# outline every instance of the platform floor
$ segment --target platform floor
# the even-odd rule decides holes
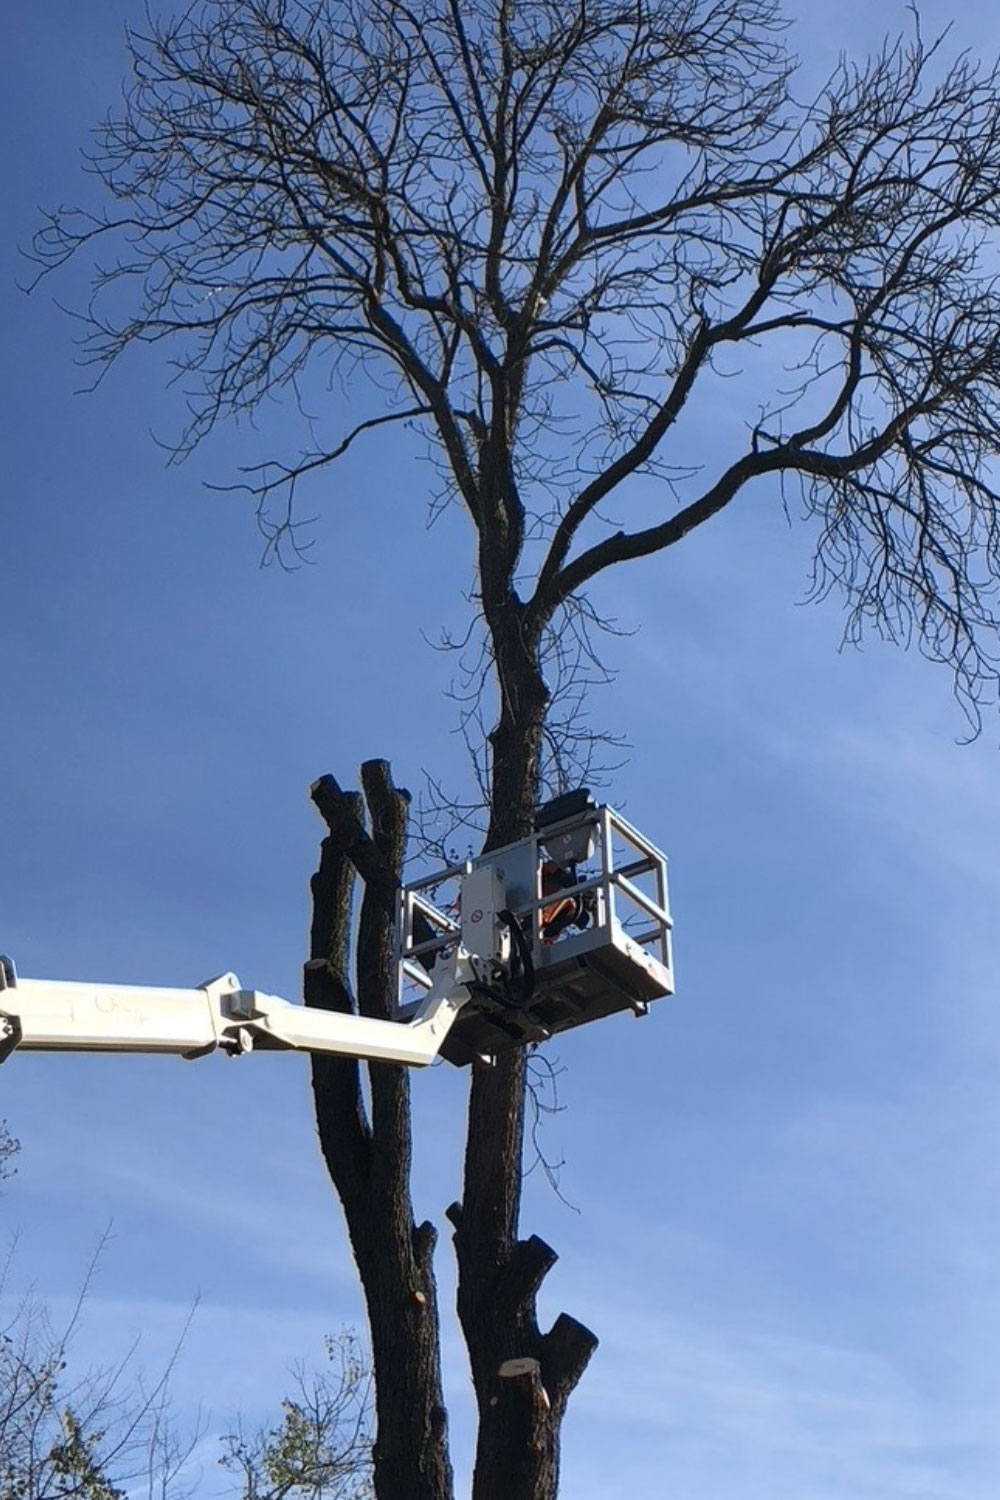
[[[536,972],[535,994],[526,1006],[515,1009],[469,1005],[457,1019],[442,1048],[443,1056],[456,1065],[468,1064],[477,1057],[531,1041],[539,1041],[594,1020],[626,1010],[641,1015],[652,1001],[673,994],[672,977],[666,968],[619,929],[613,935],[601,930],[569,936],[546,950]]]

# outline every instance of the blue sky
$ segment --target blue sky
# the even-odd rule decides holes
[[[886,646],[839,653],[838,606],[802,607],[810,540],[762,490],[670,555],[616,575],[603,602],[637,633],[611,643],[617,683],[594,700],[595,717],[627,733],[634,747],[609,796],[670,853],[679,990],[640,1025],[619,1017],[560,1041],[564,1111],[548,1129],[573,1213],[532,1176],[523,1221],[561,1251],[541,1298],[546,1317],[568,1309],[603,1339],[565,1426],[564,1500],[675,1493],[685,1500],[987,1500],[1000,1474],[1000,1218],[996,913],[1000,896],[997,721],[968,747],[946,674]],[[0,944],[29,976],[188,984],[233,967],[248,984],[295,997],[318,824],[305,798],[309,781],[329,768],[345,781],[365,756],[388,755],[400,782],[463,774],[445,688],[450,667],[422,638],[459,617],[469,540],[458,517],[426,532],[429,471],[401,441],[356,450],[321,492],[314,566],[292,575],[258,568],[260,544],[245,502],[205,491],[273,439],[298,441],[293,413],[269,411],[263,434],[227,428],[185,466],[168,468],[151,436],[176,433],[180,405],[156,353],[129,360],[93,396],[77,396],[71,325],[52,303],[80,291],[73,276],[26,299],[13,286],[38,207],[79,197],[78,148],[121,80],[120,22],[141,12],[127,0],[39,1],[19,19],[3,63],[8,161],[3,268],[5,480],[0,506],[4,726],[0,744]],[[173,1384],[181,1417],[200,1402],[212,1430],[274,1409],[294,1359],[320,1359],[323,1334],[359,1317],[339,1215],[314,1143],[304,1060],[283,1056],[201,1061],[20,1056],[2,1068],[0,1108],[24,1143],[19,1175],[0,1201],[5,1233],[19,1233],[12,1283],[65,1310],[102,1231],[114,1225],[77,1345],[81,1363],[115,1358],[141,1333],[138,1362],[155,1370],[200,1299]],[[414,1078],[419,1140],[416,1211],[439,1222],[459,1185],[465,1076],[441,1067]],[[868,6],[850,1],[798,24],[795,44],[814,61],[874,38]],[[469,1454],[469,1402],[461,1346],[449,1327],[446,1360],[460,1468]],[[954,42],[995,50],[1000,24],[971,16]],[[438,1256],[444,1304],[453,1294],[447,1237]],[[221,1491],[208,1451],[199,1495]],[[903,25],[903,6],[885,6],[879,22]],[[927,31],[947,18],[937,4],[924,9]]]

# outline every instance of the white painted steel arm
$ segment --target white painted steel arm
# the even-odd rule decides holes
[[[91,984],[14,978],[13,965],[5,965],[5,982],[0,978],[0,1063],[15,1049],[36,1050],[170,1053],[193,1059],[220,1048],[234,1055],[257,1049],[319,1052],[417,1066],[432,1063],[458,1012],[470,997],[465,982],[474,978],[468,957],[460,946],[436,966],[433,986],[410,1021],[397,1023],[307,1008],[261,992],[243,989],[235,975],[227,974],[196,989]]]

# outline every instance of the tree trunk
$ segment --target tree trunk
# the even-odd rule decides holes
[[[479,1418],[472,1500],[554,1500],[558,1486],[559,1436],[566,1403],[597,1345],[596,1336],[564,1313],[546,1335],[537,1326],[536,1293],[558,1256],[541,1238],[517,1239],[522,1182],[527,1052],[522,1046],[500,1054],[492,1065],[473,1063],[462,1203],[449,1209],[459,1270],[458,1311],[469,1354]],[[504,687],[500,720],[491,737],[493,756],[492,807],[487,849],[529,835],[538,798],[540,747],[548,696],[534,655],[517,629],[497,643],[498,677]]]
[[[432,1225],[414,1223],[410,1189],[411,1148],[409,1082],[405,1068],[376,1063],[368,1064],[371,1117],[366,1116],[358,1062],[316,1054],[313,1058],[313,1083],[321,1150],[342,1204],[366,1302],[371,1338],[376,1394],[377,1439],[373,1455],[376,1500],[452,1500],[453,1487],[440,1368],[440,1326],[432,1260],[437,1233]],[[312,883],[314,912],[310,961],[305,970],[305,1003],[382,1018],[389,1017],[395,988],[393,898],[402,867],[408,795],[394,788],[385,762],[368,762],[361,771],[374,837],[365,834],[360,797],[342,793],[331,777],[316,785],[313,795],[331,829]],[[357,947],[357,1001],[353,997],[348,977],[354,868],[366,876]]]

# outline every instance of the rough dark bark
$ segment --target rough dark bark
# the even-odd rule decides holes
[[[473,1500],[550,1500],[557,1494],[560,1430],[566,1404],[598,1343],[594,1333],[564,1313],[547,1334],[539,1331],[535,1299],[543,1278],[557,1260],[556,1252],[536,1235],[521,1241],[517,1236],[521,1192],[526,1053],[520,1049],[502,1055],[493,1067],[476,1064],[471,1089],[463,1202],[449,1209],[459,1267],[458,1311],[469,1354],[479,1413]],[[509,1361],[528,1361],[515,1373],[504,1368]]]
[[[598,1343],[594,1334],[564,1313],[547,1335],[539,1331],[535,1299],[543,1278],[558,1257],[539,1237],[518,1239],[522,1180],[526,1054],[521,1048],[499,1055],[493,1064],[473,1064],[462,1202],[449,1209],[459,1270],[458,1311],[468,1351],[479,1416],[472,1500],[554,1500],[558,1485],[560,1427],[567,1402]],[[502,616],[492,632],[501,692],[501,717],[491,737],[493,792],[487,847],[499,847],[530,833],[538,795],[540,745],[548,694],[538,664],[535,642],[524,631],[522,617]],[[508,1361],[529,1361],[520,1374],[503,1373]]]
[[[367,1306],[376,1386],[377,1439],[374,1454],[374,1478],[377,1500],[451,1500],[453,1487],[440,1368],[440,1326],[432,1259],[437,1234],[432,1224],[414,1222],[409,1185],[411,1158],[409,1087],[406,1069],[378,1063],[368,1065],[370,1116],[365,1107],[359,1066],[355,1061],[314,1056],[313,1082],[321,1149],[345,1216]],[[393,786],[387,763],[373,760],[362,768],[362,782],[373,833],[365,832],[361,797],[342,792],[330,776],[315,786],[313,795],[330,828],[313,881],[311,956],[305,970],[305,1003],[377,1017],[389,1015],[394,984],[391,890],[398,883],[404,852],[408,794]],[[350,981],[352,894],[358,868],[368,872],[358,931],[355,996]]]

